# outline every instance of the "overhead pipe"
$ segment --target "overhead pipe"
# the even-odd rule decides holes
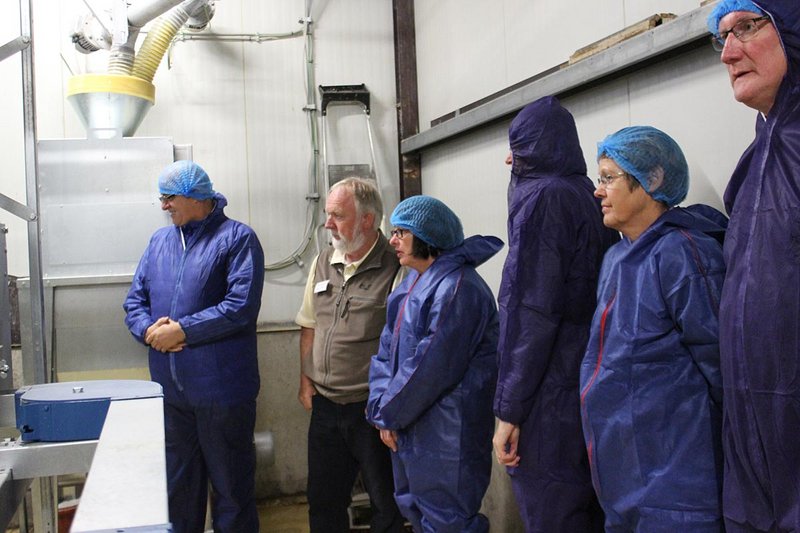
[[[139,1],[128,7],[127,14],[127,21],[130,27],[140,29],[146,24],[152,20],[165,13],[183,1],[184,0],[146,0]]]
[[[148,0],[135,3],[126,9],[125,2],[117,2],[114,6],[115,10],[114,17],[115,26],[112,37],[112,43],[110,52],[108,73],[112,75],[130,75],[133,67],[135,55],[134,47],[140,31],[142,27],[152,20],[165,13],[185,0]]]
[[[207,25],[210,18],[213,14],[213,10],[209,9],[207,0],[186,0],[180,5],[175,7],[167,13],[156,20],[152,26],[134,61],[133,68],[131,72],[132,76],[146,81],[152,82],[157,69],[172,40],[183,25],[187,23],[190,17],[194,17],[195,22],[202,25]]]

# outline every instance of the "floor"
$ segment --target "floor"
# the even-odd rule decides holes
[[[261,532],[278,533],[309,533],[308,520],[308,506],[304,497],[298,496],[265,501],[258,505],[260,528]]]
[[[260,502],[258,506],[260,528],[261,532],[278,533],[308,533],[308,506],[304,496],[298,496]],[[6,530],[5,533],[19,533],[19,529],[15,526]]]
[[[309,533],[308,520],[308,506],[305,496],[295,496],[263,501],[258,504],[260,531],[267,533]],[[350,530],[354,533],[369,531],[368,526],[361,526]],[[5,533],[19,533],[19,529],[14,527],[7,529]],[[357,510],[355,517],[365,518]],[[357,524],[360,518],[355,518]]]

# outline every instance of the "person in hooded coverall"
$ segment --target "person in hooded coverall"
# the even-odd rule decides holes
[[[508,196],[509,252],[505,262],[499,295],[500,339],[499,344],[499,378],[493,407],[498,423],[493,442],[498,463],[507,467],[526,532],[563,533],[602,531],[604,518],[592,487],[582,432],[578,393],[580,364],[584,354],[596,301],[597,280],[604,252],[620,239],[618,232],[604,227],[598,201],[593,196],[594,186],[586,175],[586,166],[572,115],[553,97],[545,97],[526,106],[512,121],[509,131],[512,168]]]
[[[718,343],[718,305],[724,274],[722,243],[727,218],[709,206],[673,207],[686,197],[689,180],[687,163],[678,145],[671,137],[652,127],[633,126],[614,133],[598,144],[599,179],[596,194],[601,200],[604,224],[620,231],[624,238],[606,253],[600,276],[597,307],[580,376],[583,425],[594,486],[606,515],[606,532],[723,532],[721,509],[722,455],[721,445],[722,387]]]
[[[497,313],[493,293],[475,269],[501,250],[503,243],[495,237],[474,236],[464,240],[461,221],[443,202],[428,196],[414,196],[398,204],[390,220],[396,228],[390,242],[396,250],[400,263],[410,269],[409,275],[388,299],[386,325],[381,336],[379,353],[372,358],[369,377],[370,389],[366,418],[381,431],[382,441],[392,449],[396,502],[416,532],[487,532],[489,527],[488,519],[478,512],[491,477],[491,441],[494,424],[492,404],[497,372],[496,346],[498,329]]]
[[[724,388],[723,440],[725,456],[723,508],[728,531],[800,531],[800,329],[800,109],[800,3],[796,0],[720,0],[707,21],[729,74],[735,100],[757,110],[755,139],[740,158],[724,194],[725,207],[731,219],[724,247],[727,272],[720,308],[720,343]]]
[[[124,307],[126,324],[135,339],[149,346],[149,365],[152,378],[163,387],[169,516],[175,533],[203,532],[209,480],[212,488],[212,519],[215,532],[246,533],[259,531],[255,497],[255,451],[253,441],[257,395],[260,387],[257,357],[256,324],[263,289],[264,261],[262,246],[251,228],[224,215],[227,199],[214,191],[205,170],[191,161],[178,161],[166,167],[158,178],[161,207],[170,214],[173,225],[155,231],[137,267]]]

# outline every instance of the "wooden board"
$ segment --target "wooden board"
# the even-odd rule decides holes
[[[605,50],[623,41],[652,29],[657,26],[676,18],[676,15],[669,13],[660,13],[652,16],[646,19],[636,23],[602,39],[579,49],[572,54],[569,59],[569,64],[571,65],[604,50]]]

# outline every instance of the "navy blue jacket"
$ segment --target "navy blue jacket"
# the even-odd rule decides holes
[[[606,532],[652,531],[721,532],[721,445],[722,387],[718,343],[718,306],[724,274],[721,242],[724,235],[725,216],[708,206],[669,209],[635,241],[624,239],[609,250],[604,259],[591,335],[581,370],[581,397],[584,430],[594,486],[606,515]]]
[[[742,156],[732,176],[724,197],[731,221],[725,244],[727,272],[720,313],[721,352],[725,391],[724,446],[726,457],[724,496],[724,511],[726,518],[764,530],[800,531],[800,340],[800,3],[796,0],[753,0],[771,15],[788,59],[788,71],[766,120],[759,114],[756,120],[756,138]]]
[[[498,252],[503,242],[494,237],[473,236],[465,240],[463,244],[440,255],[422,275],[413,270],[388,299],[386,325],[381,336],[379,353],[373,357],[370,368],[370,391],[366,417],[374,426],[398,431],[398,454],[404,466],[401,473],[409,479],[413,490],[410,495],[395,494],[406,517],[411,507],[427,509],[430,514],[446,517],[467,511],[461,530],[470,530],[469,522],[474,520],[489,482],[491,467],[491,442],[494,425],[491,405],[496,380],[497,313],[493,293],[474,269]],[[458,508],[444,509],[437,507],[440,492],[447,492],[449,501],[460,501]],[[432,523],[448,523],[451,519],[427,516]],[[405,497],[425,503],[421,505],[407,504]]]
[[[231,404],[254,399],[259,389],[256,337],[256,323],[261,301],[264,273],[264,257],[260,243],[251,228],[224,215],[223,210],[228,201],[217,192],[215,210],[202,221],[189,223],[182,227],[170,226],[157,230],[152,237],[139,263],[129,292],[123,306],[127,314],[125,322],[134,337],[142,343],[147,328],[163,315],[179,322],[186,335],[187,346],[177,353],[164,354],[151,348],[149,352],[149,363],[152,379],[162,385],[166,402],[180,394],[192,405],[216,403]],[[181,235],[183,229],[186,246],[184,251]]]
[[[590,509],[593,497],[581,426],[578,396],[579,366],[585,352],[592,315],[596,306],[596,287],[603,254],[619,237],[618,233],[603,226],[599,203],[593,196],[594,187],[586,174],[586,168],[572,115],[550,96],[530,104],[513,120],[509,133],[513,162],[508,198],[508,226],[509,252],[505,262],[499,294],[500,330],[498,383],[493,410],[499,419],[521,426],[519,446],[520,466],[509,469],[520,488],[516,494],[528,530],[566,531],[591,528],[574,522],[575,516]]]

